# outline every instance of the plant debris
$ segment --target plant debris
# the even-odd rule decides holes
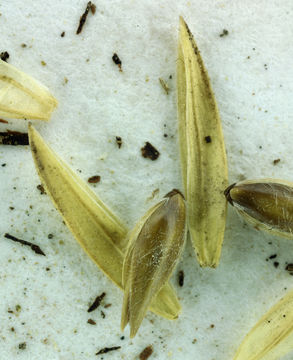
[[[120,346],[115,346],[113,347],[106,347],[100,350],[95,354],[98,355],[99,355],[107,353],[111,351],[119,350],[122,347]]]
[[[101,315],[103,319],[107,316],[105,314],[101,309]]]
[[[37,185],[37,189],[39,190],[41,195],[46,194],[46,192],[44,186],[42,184],[38,184],[40,185]]]
[[[230,33],[229,32],[227,29],[223,29],[222,33],[218,36],[222,37],[226,36]]]
[[[146,142],[144,147],[141,148],[142,157],[151,159],[152,161],[157,160],[160,155],[160,153],[151,143],[147,142]]]
[[[87,4],[86,8],[84,12],[80,18],[78,29],[77,28],[76,34],[80,34],[82,31],[84,25],[86,21],[89,12],[91,9],[92,14],[94,14],[96,9],[96,7],[90,0]]]
[[[24,343],[20,343],[18,346],[19,349],[21,350],[25,350],[26,348],[26,342],[22,342]]]
[[[87,323],[92,325],[96,325],[96,322],[92,319],[88,319]]]
[[[146,360],[152,355],[153,351],[153,346],[151,345],[147,346],[139,355],[139,359],[142,360]]]
[[[117,65],[118,65],[119,71],[122,72],[122,62],[118,55],[116,54],[118,53],[114,53],[112,57],[113,62]]]
[[[0,132],[0,144],[5,145],[15,145],[13,146],[20,145],[29,145],[28,134],[29,133],[23,133],[16,131],[12,131],[8,130],[5,132]]]
[[[169,88],[166,82],[161,78],[159,78],[159,81],[162,87],[167,95],[169,94]]]
[[[5,233],[4,237],[11,240],[19,243],[23,245],[30,246],[33,251],[37,254],[41,255],[46,256],[44,252],[41,250],[39,246],[27,241],[20,239],[17,238],[7,233]]]
[[[120,136],[116,136],[116,143],[117,143],[119,150],[121,148],[122,144],[122,138]]]
[[[9,57],[10,56],[8,52],[6,51],[2,52],[0,54],[0,59],[6,62],[7,62],[7,60]]]
[[[97,296],[95,300],[92,304],[87,311],[87,312],[91,312],[95,310],[100,306],[101,302],[105,296],[106,294],[104,291],[101,295]]]
[[[179,270],[178,277],[178,283],[181,288],[184,284],[184,272],[182,269],[180,272]]]
[[[89,178],[88,179],[88,183],[99,183],[101,179],[101,176],[97,175],[96,175],[94,176],[93,176]]]
[[[293,263],[289,263],[291,264],[287,264],[285,270],[290,271],[288,272],[292,272],[293,270]]]
[[[280,161],[280,158],[273,160],[273,165],[277,165]]]
[[[0,123],[3,123],[8,124],[8,121],[3,119],[0,119]]]

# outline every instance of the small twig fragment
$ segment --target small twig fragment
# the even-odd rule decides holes
[[[161,78],[159,78],[159,81],[162,87],[168,96],[169,92],[169,88],[166,82]]]
[[[41,250],[39,246],[27,241],[20,239],[17,238],[7,233],[5,233],[4,237],[11,240],[15,242],[17,242],[23,245],[30,246],[33,251],[37,254],[41,255],[46,256],[44,252]]]
[[[94,311],[95,310],[100,306],[101,302],[105,296],[106,294],[104,291],[101,295],[97,296],[95,300],[92,304],[87,311],[90,312]]]
[[[0,132],[0,144],[5,145],[29,145],[28,134],[29,133],[23,133],[15,131],[9,131],[9,130],[5,132]]]
[[[95,6],[90,0],[87,4],[86,8],[84,12],[80,18],[78,29],[77,28],[76,34],[80,34],[82,31],[84,25],[86,21],[89,12],[91,9],[92,14],[96,13],[95,12]]]
[[[114,347],[106,347],[100,350],[95,354],[98,355],[99,355],[107,353],[111,351],[119,350],[122,347],[120,346],[116,346]]]

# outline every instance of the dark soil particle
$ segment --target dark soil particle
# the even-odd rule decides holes
[[[277,165],[280,161],[280,159],[277,159],[273,160],[273,165]]]
[[[102,311],[101,310],[101,315],[103,319],[106,317],[105,313]]]
[[[5,145],[29,145],[29,143],[28,134],[15,131],[11,131],[9,130],[5,132],[0,132],[0,144]]]
[[[113,351],[118,350],[122,347],[120,346],[115,346],[113,347],[106,347],[100,350],[95,354],[98,355],[99,355],[107,353]]]
[[[227,29],[223,29],[222,33],[218,36],[222,37],[226,36],[230,33],[229,32]]]
[[[87,323],[92,325],[96,325],[96,322],[92,319],[88,319]]]
[[[142,360],[146,360],[152,355],[153,351],[153,346],[151,345],[147,346],[139,355],[139,359]]]
[[[114,53],[112,57],[113,62],[118,66],[120,72],[122,72],[122,62],[118,55],[116,54],[118,53]]]
[[[88,183],[99,183],[101,179],[102,178],[98,175],[94,175],[96,176],[93,176],[89,178],[88,179]]]
[[[116,143],[117,143],[119,150],[121,148],[122,144],[122,138],[120,136],[116,136]]]
[[[26,246],[30,246],[33,251],[37,254],[41,255],[46,256],[44,252],[41,250],[39,246],[27,241],[20,239],[17,238],[7,233],[3,236],[6,238],[19,243]]]
[[[141,149],[141,153],[144,158],[148,158],[152,160],[152,161],[157,160],[160,155],[160,153],[151,143],[147,142],[146,142],[144,147],[142,148]]]
[[[92,304],[87,311],[90,312],[94,311],[95,310],[100,306],[101,302],[106,295],[106,294],[104,291],[101,295],[97,296],[95,300]]]
[[[179,271],[178,276],[178,283],[181,288],[184,284],[184,271],[180,270],[182,271]]]
[[[41,195],[46,194],[46,192],[43,185],[42,184],[38,184],[40,185],[37,185],[37,189],[39,190]]]
[[[289,265],[288,263],[285,269],[286,270],[290,272],[292,272],[293,270],[293,263],[289,263]]]
[[[65,36],[65,32],[63,31],[60,36],[63,37]]]
[[[276,262],[276,261],[272,264],[276,267],[274,268],[278,268],[279,266],[279,262]]]
[[[9,53],[6,51],[2,52],[0,54],[0,59],[3,61],[7,62],[7,60],[9,57]]]
[[[24,343],[20,343],[18,346],[19,349],[21,350],[25,350],[26,348],[26,342],[22,342]]]
[[[206,136],[205,139],[206,144],[207,143],[211,143],[212,141],[211,137],[210,136]]]
[[[277,256],[277,254],[272,254],[274,255],[269,256],[269,259],[275,259]]]

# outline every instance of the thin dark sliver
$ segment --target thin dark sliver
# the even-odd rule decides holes
[[[92,305],[91,305],[87,311],[90,312],[91,312],[98,308],[101,302],[105,296],[106,294],[104,291],[101,295],[97,296],[95,300]]]
[[[87,4],[86,8],[84,12],[80,18],[78,29],[77,28],[76,34],[80,34],[82,31],[84,25],[86,21],[89,11],[91,10],[94,15],[93,9],[93,5],[90,0]]]
[[[98,351],[96,354],[97,355],[108,353],[108,352],[118,350],[122,347],[120,346],[117,346],[113,347],[106,347]]]
[[[3,123],[8,124],[8,121],[3,119],[0,119],[0,122]]]
[[[182,271],[179,271],[178,276],[178,283],[181,288],[184,284],[184,271],[180,270]]]
[[[0,144],[5,145],[29,145],[29,143],[28,134],[15,131],[9,131],[9,130],[5,132],[0,132]]]
[[[46,256],[44,252],[41,250],[39,246],[27,241],[20,239],[17,238],[7,233],[5,233],[4,237],[11,240],[19,243],[23,245],[30,246],[33,251],[37,254],[41,255]]]

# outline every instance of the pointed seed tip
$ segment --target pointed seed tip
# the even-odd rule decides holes
[[[232,198],[231,199],[230,191],[235,187],[236,183],[233,183],[224,190],[224,194],[228,202],[233,206],[234,206]]]

